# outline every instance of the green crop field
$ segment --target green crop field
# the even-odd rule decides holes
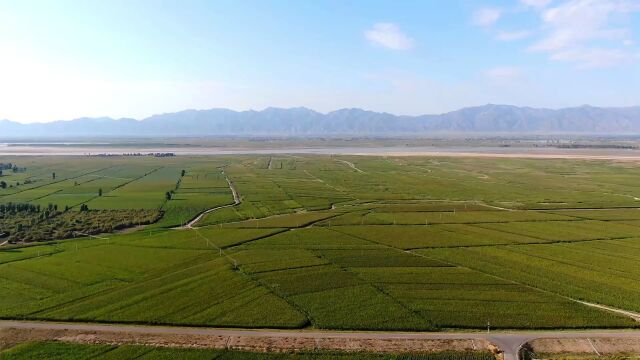
[[[453,351],[422,353],[400,354],[353,353],[341,352],[312,352],[278,353],[252,352],[233,350],[157,347],[133,345],[92,345],[58,342],[35,342],[22,345],[0,352],[0,360],[9,360],[45,359],[54,360],[87,360],[91,359],[118,360],[149,359],[222,360],[250,359],[255,360],[285,360],[289,359],[300,360],[363,360],[368,359],[391,360],[495,360],[494,356],[489,351],[479,351],[459,352]]]
[[[261,328],[310,328],[366,330],[404,330],[483,329],[618,328],[638,327],[638,323],[625,315],[588,305],[597,304],[640,313],[640,203],[637,185],[640,169],[635,163],[586,160],[557,160],[409,157],[244,155],[240,156],[158,157],[17,157],[0,159],[0,163],[14,163],[25,171],[6,171],[0,179],[8,185],[0,191],[0,294],[0,318]],[[214,207],[190,227],[182,227]]]

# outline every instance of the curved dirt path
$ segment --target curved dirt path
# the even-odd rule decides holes
[[[220,209],[236,206],[240,204],[241,200],[239,194],[230,180],[226,175],[223,169],[222,173],[225,177],[226,180],[233,195],[234,201],[232,204],[223,205],[211,208],[206,210],[201,213],[188,223],[181,227],[177,227],[176,229],[188,229],[195,228],[195,224],[197,223],[207,214]]]
[[[355,170],[360,173],[365,173],[364,171],[360,169],[354,164],[353,163],[346,160],[338,159],[336,159],[336,161],[341,162],[347,165],[354,170]]]
[[[616,308],[600,304],[591,303],[579,300],[572,299],[572,300],[582,304],[588,306],[611,312],[617,313],[621,315],[629,317],[638,322],[640,322],[640,313],[635,312]]]

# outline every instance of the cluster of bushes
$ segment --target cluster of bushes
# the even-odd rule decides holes
[[[26,167],[19,167],[15,164],[11,163],[0,163],[0,176],[4,175],[3,174],[3,171],[12,171],[15,173],[20,172],[24,172],[26,171]],[[8,187],[12,187],[12,185],[10,185],[6,182],[4,181],[0,181],[0,189],[5,189]],[[31,183],[31,179],[27,179],[26,181],[25,179],[25,184],[30,183]],[[15,184],[19,186],[19,183]]]
[[[26,171],[26,167],[19,167],[15,164],[11,163],[0,163],[0,174],[2,174],[2,170],[10,170],[14,172],[24,172]]]
[[[56,205],[52,205],[42,210],[30,204],[20,204],[21,211],[12,211],[0,212],[0,236],[6,239],[11,243],[43,241],[69,238],[77,236],[89,235],[110,232],[130,227],[149,224],[158,220],[162,214],[160,210],[136,210],[132,209],[122,210],[90,210],[85,205],[81,211],[58,211]],[[11,209],[17,209],[19,204],[12,204]],[[3,208],[6,209],[9,204],[5,204]]]
[[[44,208],[39,205],[37,205],[26,203],[14,203],[10,202],[5,204],[0,204],[0,238],[11,238],[11,234],[23,232],[27,228],[36,226],[39,223],[60,214],[57,205],[51,204]]]

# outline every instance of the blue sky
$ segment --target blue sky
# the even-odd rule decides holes
[[[640,105],[640,0],[523,0],[501,1],[478,0],[328,1],[243,0],[223,1],[101,0],[65,1],[0,0],[0,117],[23,122],[69,119],[83,116],[142,117],[190,108],[200,109],[222,107],[238,110],[303,106],[324,112],[350,106],[402,114],[440,113],[464,107],[492,103],[554,108],[580,105],[619,106]]]

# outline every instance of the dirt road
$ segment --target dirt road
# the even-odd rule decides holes
[[[233,196],[234,202],[235,203],[215,207],[206,210],[201,213],[192,220],[183,226],[176,229],[187,229],[194,228],[194,225],[200,221],[204,216],[209,213],[217,210],[234,206],[235,206],[241,203],[240,197],[235,188],[229,179],[222,170],[222,174],[226,176],[225,177]]]
[[[549,338],[559,339],[640,338],[640,331],[616,331],[604,330],[582,331],[561,331],[485,332],[457,332],[453,333],[401,332],[361,332],[339,331],[299,330],[240,329],[229,329],[194,327],[178,327],[80,323],[64,323],[2,320],[0,324],[0,328],[43,330],[71,330],[93,332],[106,332],[113,333],[164,336],[190,336],[267,338],[272,340],[280,338],[314,339],[316,341],[329,339],[378,340],[401,340],[405,341],[420,340],[473,340],[488,341],[498,346],[504,353],[504,360],[517,360],[518,351],[523,344],[536,339]]]
[[[355,170],[360,173],[365,173],[365,172],[357,167],[351,162],[345,160],[337,159],[335,160],[337,161],[345,164],[354,170]]]

